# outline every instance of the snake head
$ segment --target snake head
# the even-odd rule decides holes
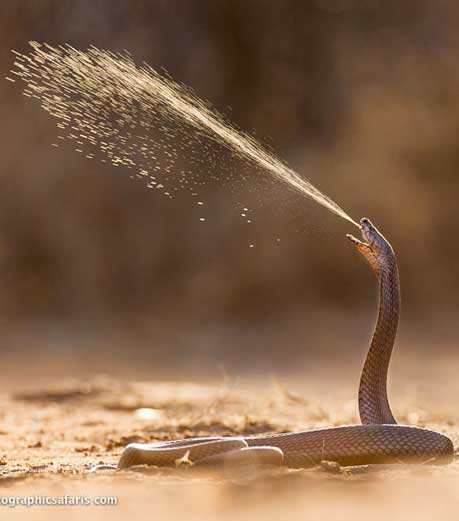
[[[361,241],[348,233],[347,237],[356,248],[366,259],[370,264],[374,271],[379,274],[381,267],[385,265],[388,257],[394,257],[394,253],[390,244],[368,218],[362,218],[360,221],[360,228],[362,236],[365,242]]]

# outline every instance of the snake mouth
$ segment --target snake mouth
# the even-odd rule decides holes
[[[372,252],[377,248],[378,236],[378,232],[369,219],[364,217],[365,218],[360,219],[360,230],[362,235],[363,241],[360,240],[350,234],[347,234],[347,238],[361,251]]]

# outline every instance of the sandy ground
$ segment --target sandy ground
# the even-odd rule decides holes
[[[324,393],[322,387],[316,396],[298,386],[300,393],[268,376],[262,381],[247,383],[222,376],[219,382],[212,384],[134,382],[120,381],[101,376],[86,380],[65,380],[35,387],[32,382],[25,391],[2,391],[0,401],[0,502],[10,502],[21,497],[45,496],[74,498],[80,496],[94,503],[96,496],[116,497],[117,505],[49,506],[0,506],[1,518],[52,520],[90,518],[126,519],[132,516],[141,519],[252,519],[259,516],[265,519],[286,519],[292,517],[318,520],[401,519],[438,520],[457,519],[459,508],[459,465],[457,461],[446,467],[414,466],[376,466],[348,469],[322,468],[306,470],[269,469],[223,470],[211,473],[189,467],[170,469],[138,467],[128,471],[88,472],[93,465],[101,463],[116,463],[125,444],[131,441],[165,440],[191,436],[249,434],[313,428],[357,422],[355,400],[348,400],[350,390],[339,385],[330,386],[330,393]],[[425,398],[423,410],[402,395],[395,405],[399,421],[435,428],[449,435],[457,447],[459,418],[454,406],[454,395],[441,412]]]

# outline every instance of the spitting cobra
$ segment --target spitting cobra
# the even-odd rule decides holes
[[[266,435],[235,437],[204,437],[165,442],[142,444],[133,443],[126,447],[117,466],[121,469],[140,464],[163,466],[172,466],[184,460],[197,465],[216,465],[233,462],[285,465],[292,468],[306,468],[318,465],[324,460],[336,462],[342,466],[388,463],[415,463],[446,464],[452,461],[454,449],[451,440],[438,432],[413,426],[398,425],[391,411],[387,394],[387,375],[397,330],[400,308],[400,295],[398,271],[396,257],[390,244],[368,219],[362,218],[359,223],[364,243],[351,235],[346,236],[368,262],[376,275],[379,283],[379,311],[374,332],[361,375],[358,397],[359,412],[362,424],[306,431]]]

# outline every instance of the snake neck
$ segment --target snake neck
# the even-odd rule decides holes
[[[396,336],[400,310],[400,293],[398,271],[395,255],[392,251],[384,258],[384,263],[377,272],[379,280],[379,312],[374,332],[364,365],[360,381],[359,394],[359,411],[362,424],[393,424],[397,423],[391,411],[387,395],[387,377],[390,360]]]

